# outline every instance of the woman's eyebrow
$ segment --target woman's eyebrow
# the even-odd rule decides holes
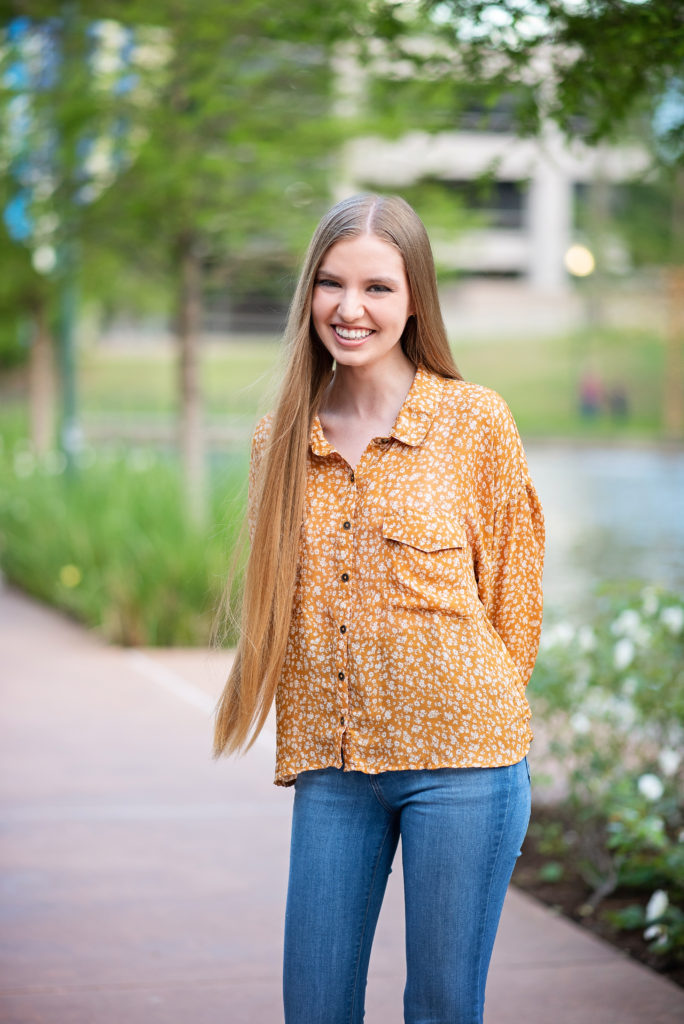
[[[375,275],[366,279],[365,284],[380,283],[399,287],[399,281],[391,276],[379,275]],[[324,268],[319,268],[316,274],[317,278],[329,278],[338,281],[340,281],[340,276],[331,271],[329,271]]]

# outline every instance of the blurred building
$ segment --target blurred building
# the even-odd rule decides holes
[[[438,264],[457,272],[457,283],[443,286],[442,297],[448,326],[455,318],[461,328],[488,331],[500,321],[511,327],[511,311],[519,311],[521,328],[546,331],[575,325],[585,312],[564,261],[570,247],[583,239],[577,220],[578,201],[586,198],[590,186],[599,182],[607,193],[645,171],[649,160],[644,149],[636,145],[590,147],[579,141],[568,142],[552,123],[536,138],[517,137],[513,117],[505,106],[483,118],[481,111],[463,112],[455,130],[433,133],[414,131],[395,140],[377,137],[358,138],[346,146],[335,199],[365,189],[401,193],[421,181],[440,182],[476,223],[448,236],[432,229],[431,235]],[[615,240],[603,251],[604,268],[613,272],[628,269],[625,252]]]

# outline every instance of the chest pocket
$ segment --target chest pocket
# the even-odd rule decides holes
[[[469,547],[463,526],[456,520],[439,511],[426,511],[411,509],[388,509],[384,514],[382,528],[388,562],[387,603],[391,608],[440,610],[460,614],[467,614],[471,611],[475,584]]]

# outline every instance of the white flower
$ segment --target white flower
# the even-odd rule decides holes
[[[647,922],[651,922],[656,921],[662,917],[668,908],[669,900],[667,892],[661,889],[654,891],[649,900],[645,910],[645,918]]]
[[[556,646],[567,647],[573,641],[575,634],[574,628],[569,622],[562,621],[544,630],[542,637],[542,645],[544,649],[550,649]]]
[[[684,626],[684,608],[677,605],[672,605],[663,608],[660,614],[660,620],[665,627],[674,635],[679,634]]]
[[[611,632],[616,636],[627,636],[634,637],[637,633],[642,625],[640,616],[638,612],[632,609],[626,609],[615,619],[611,626]]]
[[[581,712],[578,712],[571,716],[570,722],[571,726],[575,732],[581,735],[585,735],[589,733],[591,728],[591,722],[587,715]]]
[[[667,930],[662,924],[653,924],[646,928],[643,934],[643,936],[646,941],[655,940],[655,948],[665,945],[667,941]]]
[[[614,646],[613,659],[614,667],[619,671],[627,668],[633,661],[635,654],[635,646],[632,640],[626,637],[622,637]]]
[[[658,763],[662,773],[666,776],[673,776],[677,771],[681,762],[681,754],[672,748],[663,748],[658,755]]]
[[[646,773],[639,778],[637,785],[639,792],[647,799],[653,801],[660,799],[664,791],[664,786],[661,780],[657,775],[650,773]]]
[[[568,646],[573,640],[575,633],[574,627],[569,622],[561,622],[555,625],[555,635],[556,641],[563,646]]]
[[[650,646],[652,635],[652,630],[642,624],[636,632],[635,630],[634,639],[637,645],[641,647],[646,647]]]
[[[593,628],[587,625],[583,625],[578,629],[577,636],[577,640],[580,651],[584,653],[588,653],[594,651],[597,645],[596,636]]]
[[[648,586],[641,591],[642,603],[642,613],[647,616],[654,616],[658,610],[659,604],[656,587]]]

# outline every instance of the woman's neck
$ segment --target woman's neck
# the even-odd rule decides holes
[[[372,422],[388,422],[391,429],[415,377],[415,367],[403,353],[389,367],[385,362],[373,366],[353,367],[338,364],[329,386],[323,396],[321,411],[323,417],[366,420]]]

